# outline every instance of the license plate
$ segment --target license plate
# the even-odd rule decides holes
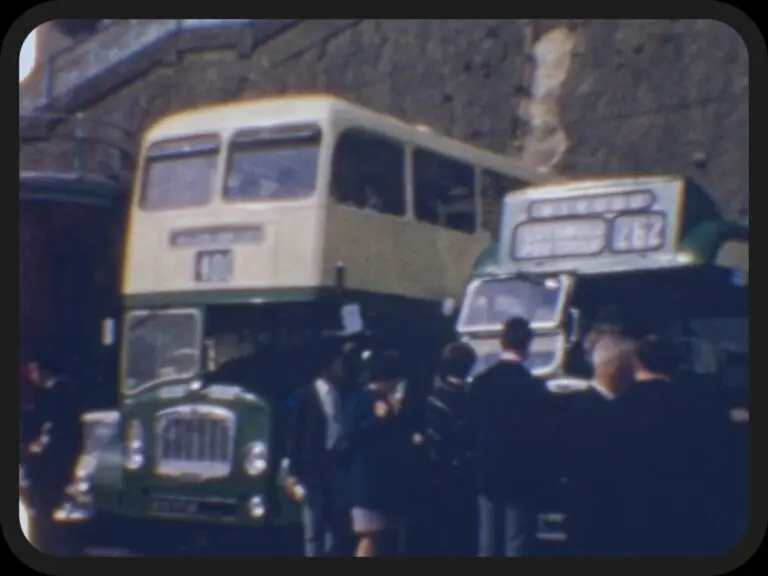
[[[236,517],[237,512],[237,503],[232,501],[224,500],[210,500],[184,497],[164,496],[153,496],[150,501],[149,510],[150,514],[161,516],[194,516],[224,519]]]
[[[154,514],[165,515],[197,515],[199,512],[199,502],[194,499],[185,499],[166,497],[153,497],[150,502],[150,512]]]
[[[234,272],[233,268],[234,264],[233,254],[231,250],[217,250],[213,251],[200,251],[195,254],[195,281],[203,283],[226,283],[231,281]]]

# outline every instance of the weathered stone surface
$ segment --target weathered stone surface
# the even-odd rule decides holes
[[[247,58],[235,49],[184,53],[97,101],[85,112],[140,131],[164,114],[191,106],[269,94],[311,91],[333,93],[412,121],[428,124],[451,135],[518,156],[564,175],[624,174],[634,172],[681,172],[694,176],[711,189],[729,215],[745,217],[748,212],[748,53],[739,35],[724,23],[698,20],[589,20],[565,21],[497,20],[401,20],[323,21],[306,21],[260,46]],[[24,145],[21,158],[33,156],[55,164],[58,155],[41,144]]]

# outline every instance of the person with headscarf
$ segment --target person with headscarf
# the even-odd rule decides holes
[[[403,398],[398,392],[398,384],[403,377],[398,355],[394,351],[373,352],[367,363],[368,384],[350,401],[346,412],[345,425],[349,498],[352,528],[358,540],[355,556],[364,557],[397,555],[409,491],[408,454],[412,448],[413,430],[403,411]]]

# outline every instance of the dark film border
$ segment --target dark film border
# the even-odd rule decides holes
[[[750,422],[750,515],[747,533],[741,542],[726,554],[719,557],[662,559],[654,558],[620,559],[526,558],[515,561],[515,569],[528,569],[541,573],[546,568],[555,576],[579,566],[595,575],[614,576],[619,570],[628,576],[644,576],[650,571],[669,571],[684,576],[681,570],[687,570],[692,576],[723,574],[743,565],[757,550],[764,536],[767,518],[765,492],[755,488],[767,485],[761,439],[766,419],[758,417]],[[3,533],[15,554],[31,568],[45,573],[78,576],[99,576],[106,571],[118,572],[123,565],[128,573],[145,570],[176,570],[193,572],[204,567],[196,557],[168,558],[49,558],[33,548],[23,537],[18,523],[17,502],[12,496],[18,479],[12,466],[4,466],[2,479],[5,486],[0,510]],[[741,35],[749,51],[749,84],[750,102],[762,103],[768,100],[765,71],[768,67],[768,53],[765,40],[753,20],[739,9],[723,3],[697,0],[691,2],[687,11],[683,3],[644,3],[637,5],[610,3],[607,11],[595,2],[593,13],[602,18],[707,18],[726,23]],[[32,8],[16,20],[9,29],[2,46],[2,71],[9,86],[17,83],[19,50],[24,39],[38,25],[49,20],[106,13],[104,3],[72,0],[65,3],[49,2]],[[751,163],[750,190],[766,188],[763,167],[756,155],[758,130],[750,130],[749,146]],[[18,455],[18,430],[11,400],[4,404],[9,413],[2,421],[7,430],[3,437],[8,448],[5,453]],[[583,18],[586,4],[582,3],[576,11],[572,3],[563,1],[559,9],[553,5],[549,12],[541,6],[535,15],[540,18]],[[18,126],[18,91],[6,89],[2,109],[7,116],[7,126]],[[207,568],[224,571],[250,570],[250,558],[219,558]],[[2,160],[7,182],[18,181],[18,164],[15,154],[3,154]],[[761,385],[750,389],[750,411],[763,410],[765,390]],[[146,18],[178,18],[178,12],[157,10],[150,3],[145,10],[138,10]],[[764,126],[764,110],[759,104],[750,108],[750,126]],[[182,9],[187,17],[209,17],[203,5],[185,4]],[[110,6],[111,17],[135,18],[137,10],[122,12],[117,6]],[[7,382],[14,382],[17,377],[16,370],[10,362]],[[18,400],[18,386],[10,384],[12,400]],[[6,130],[14,139],[10,147],[19,142],[17,131]],[[444,15],[460,18],[471,14],[452,13]],[[505,572],[510,568],[495,562],[499,570]],[[759,372],[762,366],[756,363],[752,368]],[[529,17],[533,15],[517,13],[516,17]],[[409,17],[418,18],[424,14],[415,13]],[[9,208],[5,213],[11,215],[15,212]],[[285,17],[285,12],[271,17]],[[13,199],[9,192],[4,198]],[[399,12],[398,17],[409,16]]]

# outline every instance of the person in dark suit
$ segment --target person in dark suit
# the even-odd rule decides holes
[[[673,380],[676,363],[674,346],[654,336],[648,336],[639,341],[636,350],[636,366],[633,386],[621,398],[627,423],[627,461],[632,479],[631,497],[627,501],[627,544],[633,556],[663,556],[674,554],[686,532],[681,524],[684,518],[681,505],[687,495],[685,490],[686,462],[692,446],[686,445],[693,437],[687,437],[686,415],[682,392]]]
[[[367,361],[369,382],[351,401],[346,412],[345,426],[352,528],[358,540],[355,556],[363,557],[396,555],[408,493],[408,455],[413,443],[413,429],[409,420],[403,416],[403,398],[397,388],[402,376],[398,355],[393,351],[376,353]]]
[[[435,492],[435,539],[439,540],[438,550],[442,555],[469,556],[475,552],[472,540],[476,505],[473,504],[471,474],[469,463],[470,448],[468,435],[469,401],[467,378],[477,359],[473,349],[467,343],[455,342],[444,347],[433,391],[427,399],[426,412],[426,436],[430,465],[431,484]]]
[[[38,544],[52,550],[56,545],[48,531],[52,528],[51,515],[64,499],[64,490],[69,483],[80,451],[82,431],[80,421],[81,400],[76,386],[68,377],[50,370],[51,362],[45,368],[36,362],[30,362],[27,366],[27,380],[32,389],[32,405],[31,424],[27,424],[22,455],[24,459],[29,477],[33,504],[39,519],[37,530],[40,540]]]
[[[470,389],[471,417],[475,480],[478,493],[478,553],[483,557],[502,555],[509,557],[526,555],[532,534],[533,503],[541,446],[538,430],[541,423],[544,389],[531,375],[523,364],[534,336],[527,320],[515,316],[505,323],[501,340],[502,351],[499,362],[491,366],[475,378]]]
[[[616,401],[631,387],[634,369],[634,347],[632,341],[617,334],[606,334],[595,342],[592,351],[593,377],[590,388],[583,393],[575,394],[570,400],[572,404],[568,421],[567,448],[563,452],[568,459],[567,472],[572,494],[568,533],[572,552],[580,556],[622,556],[627,554],[626,503],[631,496],[627,474],[627,421],[621,403]]]
[[[293,499],[303,503],[303,518],[305,541],[305,555],[309,557],[341,555],[348,536],[348,516],[345,499],[344,473],[338,453],[338,446],[342,433],[342,400],[340,387],[344,380],[342,353],[339,343],[335,341],[326,341],[320,345],[318,377],[310,384],[300,389],[295,396],[287,440],[288,475],[285,484],[286,490]]]

